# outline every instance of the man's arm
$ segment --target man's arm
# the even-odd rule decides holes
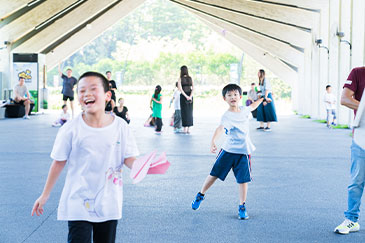
[[[30,97],[31,97],[29,92],[27,88],[26,92],[28,101],[29,99],[30,101]]]
[[[360,103],[360,102],[355,99],[354,98],[354,91],[353,91],[350,89],[345,87],[342,92],[341,99],[341,105],[343,105],[351,109],[356,110],[357,110]]]

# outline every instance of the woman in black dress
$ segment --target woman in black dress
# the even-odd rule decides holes
[[[190,77],[188,73],[188,69],[186,66],[182,66],[181,69],[180,77],[178,81],[178,87],[181,93],[180,98],[181,113],[182,125],[184,129],[184,133],[188,134],[190,133],[189,128],[194,125],[193,124],[193,92],[194,86],[192,78]]]
[[[130,120],[128,112],[128,108],[124,106],[124,100],[123,98],[119,98],[118,103],[119,101],[119,106],[115,106],[113,110],[114,114],[120,117],[125,120],[129,125],[130,121]]]

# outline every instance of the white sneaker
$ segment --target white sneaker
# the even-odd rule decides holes
[[[336,227],[334,231],[335,233],[344,234],[349,234],[351,232],[355,232],[360,230],[360,226],[359,223],[351,221],[352,220],[346,219],[340,224],[340,225]]]
[[[23,116],[24,119],[28,119],[29,121],[30,117],[27,115]]]

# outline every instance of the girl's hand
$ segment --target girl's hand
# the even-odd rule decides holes
[[[44,211],[43,208],[43,207],[48,200],[49,196],[45,196],[41,195],[35,202],[33,207],[31,215],[33,216],[35,212],[37,216],[38,216],[42,215]]]
[[[272,99],[268,98],[266,98],[266,100],[268,103],[272,102]]]
[[[263,106],[266,106],[267,104],[267,102],[265,100],[263,103]]]

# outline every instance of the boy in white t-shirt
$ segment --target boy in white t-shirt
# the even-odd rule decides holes
[[[215,163],[210,173],[206,179],[201,190],[196,196],[192,203],[192,209],[195,210],[199,209],[201,201],[204,200],[206,191],[213,185],[217,178],[220,178],[223,182],[231,169],[232,169],[239,185],[239,194],[240,202],[238,212],[238,219],[249,219],[245,205],[247,194],[248,184],[251,180],[251,167],[250,154],[256,149],[249,138],[249,119],[251,116],[251,111],[256,109],[263,100],[263,96],[249,106],[244,107],[240,107],[242,95],[242,90],[237,84],[229,84],[223,88],[222,94],[224,99],[229,106],[228,110],[222,115],[221,122],[213,136],[211,144],[211,152],[214,153],[218,150],[215,143],[223,132],[227,135],[226,140],[217,156]]]
[[[173,124],[174,128],[174,132],[177,133],[181,132],[182,126],[181,114],[180,101],[180,97],[181,93],[178,88],[178,82],[176,82],[176,88],[174,92],[172,102],[173,100],[174,108],[174,122]]]
[[[331,128],[331,125],[336,125],[336,98],[334,94],[332,93],[332,89],[331,85],[327,85],[326,88],[326,92],[324,96],[324,100],[327,113],[327,127]],[[331,114],[333,116],[332,123],[330,122],[330,118]]]
[[[68,164],[68,168],[65,182],[58,208],[58,220],[68,220],[68,242],[90,242],[93,234],[93,242],[103,242],[108,243],[115,242],[117,220],[121,218],[122,214],[123,190],[122,172],[123,164],[131,168],[138,154],[138,150],[130,128],[124,120],[113,115],[105,113],[105,105],[111,98],[108,81],[102,74],[94,72],[86,72],[79,78],[77,90],[79,100],[84,112],[61,127],[57,135],[51,155],[53,160],[44,189],[41,195],[36,201],[33,207],[32,214],[43,214],[43,206],[47,201],[54,185],[65,165]]]
[[[69,120],[70,120],[71,117],[69,113],[68,114],[68,109],[66,104],[65,104],[63,105],[62,106],[62,111],[57,119],[52,125],[54,127],[62,126],[63,125]]]

